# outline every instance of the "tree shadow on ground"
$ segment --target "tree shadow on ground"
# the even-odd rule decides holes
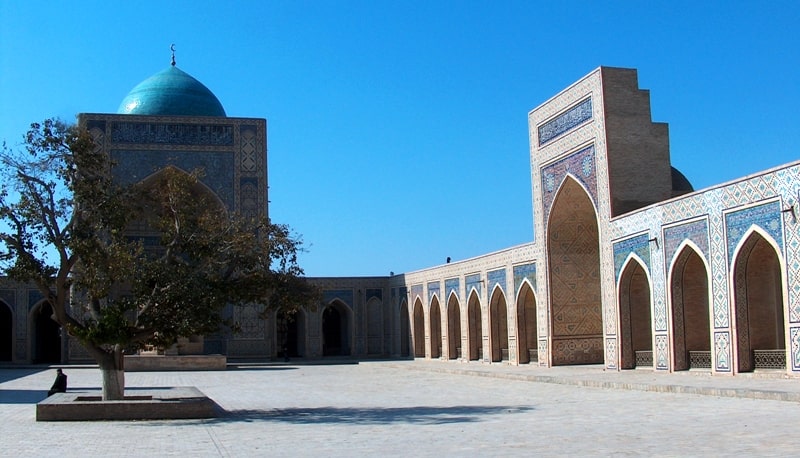
[[[51,369],[47,367],[39,368],[4,368],[0,367],[0,383],[2,383],[21,378],[41,372]],[[53,376],[55,376],[55,372],[53,372]]]
[[[204,421],[208,423],[255,422],[269,422],[299,424],[333,424],[376,425],[401,424],[430,425],[477,422],[485,420],[487,416],[512,415],[534,410],[532,406],[450,406],[446,407],[415,406],[411,407],[387,408],[376,407],[354,408],[329,407],[311,408],[297,408],[266,410],[251,409],[222,411],[219,417]]]

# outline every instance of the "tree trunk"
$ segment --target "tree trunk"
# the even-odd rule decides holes
[[[124,358],[121,345],[115,345],[113,353],[105,353],[102,358],[98,358],[98,362],[102,375],[103,380],[102,385],[102,400],[120,400],[124,399],[124,390],[125,386],[124,375]]]

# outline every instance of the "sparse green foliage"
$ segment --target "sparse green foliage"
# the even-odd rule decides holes
[[[199,172],[188,173],[168,167],[147,181],[126,188],[115,185],[108,156],[96,149],[88,132],[55,120],[48,120],[41,124],[33,124],[27,135],[24,153],[3,147],[1,159],[4,175],[0,191],[0,218],[7,227],[0,227],[0,270],[16,279],[35,283],[54,310],[53,318],[85,346],[103,369],[122,371],[122,349],[153,345],[165,348],[182,336],[217,332],[224,323],[220,312],[227,306],[255,303],[291,311],[316,299],[318,293],[306,282],[296,256],[302,245],[287,226],[273,224],[265,218],[247,218],[229,214],[199,182]],[[121,391],[104,397],[119,398]]]

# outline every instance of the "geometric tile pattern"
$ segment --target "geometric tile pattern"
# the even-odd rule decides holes
[[[783,231],[781,210],[779,202],[774,201],[768,203],[728,213],[725,214],[725,224],[727,240],[728,256],[729,264],[732,263],[732,259],[736,246],[741,238],[752,225],[757,225],[767,232],[775,241],[780,248],[781,252],[783,251]]]
[[[174,123],[122,122],[111,122],[111,133],[114,143],[133,143],[137,144],[152,143],[178,145],[224,145],[229,146],[233,144],[233,126],[215,124],[209,125]]]
[[[382,301],[382,297],[383,289],[381,288],[367,288],[366,291],[366,299],[368,302],[371,298],[375,298]]]
[[[417,284],[419,285],[412,285],[411,290],[411,300],[412,302],[416,301],[417,296],[418,298],[424,299],[423,289],[423,285],[421,284]]]
[[[791,369],[794,371],[800,371],[800,328],[796,327],[791,327],[790,330],[791,352]]]
[[[556,192],[563,181],[568,174],[582,183],[586,190],[592,198],[593,202],[597,203],[597,178],[594,164],[595,162],[595,146],[592,144],[567,157],[547,166],[542,171],[542,188],[544,191],[543,199],[544,211],[544,221],[547,221]]]
[[[528,264],[513,266],[514,290],[517,293],[522,285],[523,281],[527,280],[531,285],[534,291],[536,291],[536,263],[530,263]]]
[[[730,333],[726,331],[714,333],[715,350],[716,370],[719,372],[731,372],[730,357]]]
[[[354,293],[352,289],[339,289],[333,290],[327,289],[323,291],[323,303],[327,305],[328,304],[337,299],[349,306],[352,309],[354,306]]]
[[[664,229],[664,255],[667,262],[671,260],[680,244],[687,240],[692,241],[700,250],[705,256],[707,260],[710,256],[709,252],[708,233],[708,223],[706,219],[696,221],[669,227]]]
[[[432,302],[432,299],[435,294],[441,300],[439,292],[440,290],[440,283],[438,282],[431,282],[427,284],[428,294],[428,299],[429,303]]]
[[[472,275],[467,275],[465,278],[465,284],[466,296],[469,297],[472,290],[475,289],[480,299],[482,293],[481,284],[480,274],[474,274]]]
[[[495,285],[498,285],[501,291],[505,294],[506,280],[506,273],[505,269],[496,270],[487,272],[487,291],[493,291]]]
[[[539,126],[538,131],[539,147],[551,140],[560,136],[573,129],[592,118],[592,99],[590,97],[559,115],[555,118]]]
[[[642,234],[622,241],[614,243],[613,247],[615,270],[615,278],[618,280],[623,263],[631,253],[636,253],[650,271],[650,244],[648,234]]]
[[[668,335],[655,335],[655,342],[656,343],[655,350],[655,365],[657,370],[669,370]]]
[[[450,294],[455,294],[457,300],[461,301],[459,294],[460,281],[459,278],[454,278],[450,279],[445,279],[445,289],[446,293],[445,294],[448,299],[452,295]]]

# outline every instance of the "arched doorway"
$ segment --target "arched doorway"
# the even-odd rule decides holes
[[[653,367],[652,346],[651,301],[650,287],[646,273],[643,267],[635,258],[631,258],[622,271],[618,291],[619,310],[621,323],[620,335],[621,357],[621,369],[632,369],[638,366],[646,366]]]
[[[322,317],[323,356],[349,356],[351,352],[350,345],[350,335],[349,314],[346,306],[338,301],[334,301],[323,310]]]
[[[277,311],[276,328],[276,345],[278,356],[301,357],[305,355],[305,314],[303,310],[298,310],[292,313],[287,313],[283,310]]]
[[[742,244],[735,259],[733,284],[735,295],[734,301],[737,337],[737,363],[739,372],[745,372],[757,369],[786,369],[786,355],[783,288],[782,271],[776,250],[759,232],[752,232]]]
[[[449,359],[458,359],[462,357],[461,352],[461,324],[460,309],[458,300],[455,294],[451,294],[447,307],[448,321],[448,345],[449,343],[448,353]]]
[[[480,302],[478,298],[477,293],[473,290],[468,302],[468,318],[469,360],[478,360],[482,359],[482,320]]]
[[[692,368],[711,369],[711,353],[709,307],[709,287],[708,272],[705,264],[697,251],[687,244],[680,252],[675,261],[671,272],[670,291],[672,305],[673,363],[674,370],[686,370]]]
[[[431,358],[441,358],[442,350],[441,316],[438,298],[434,296],[431,303],[430,320],[430,344]]]
[[[517,332],[518,346],[518,361],[521,363],[528,363],[534,361],[538,361],[538,335],[535,297],[532,289],[529,283],[525,281],[518,292],[517,299],[517,318],[518,328]]]
[[[602,301],[600,275],[599,234],[595,210],[589,195],[573,178],[567,177],[554,200],[547,228],[548,270],[549,274],[552,347],[552,365],[559,365],[604,363],[602,315]]]
[[[401,357],[410,357],[410,342],[412,338],[408,306],[407,301],[403,299],[400,306],[400,353]]]
[[[11,308],[4,302],[0,300],[0,361],[5,361],[10,362],[13,358],[13,314]]]
[[[32,313],[33,345],[32,351],[33,363],[48,363],[52,364],[61,362],[61,338],[60,327],[51,317],[53,313],[52,309],[49,303],[45,302],[41,302],[39,306],[35,307]]]
[[[416,299],[414,307],[414,331],[413,335],[414,347],[414,356],[424,358],[425,356],[425,332],[424,313],[422,305],[419,299]]]
[[[493,292],[490,304],[490,337],[492,348],[492,361],[496,362],[508,360],[508,336],[507,313],[507,304],[503,293],[498,287]]]

